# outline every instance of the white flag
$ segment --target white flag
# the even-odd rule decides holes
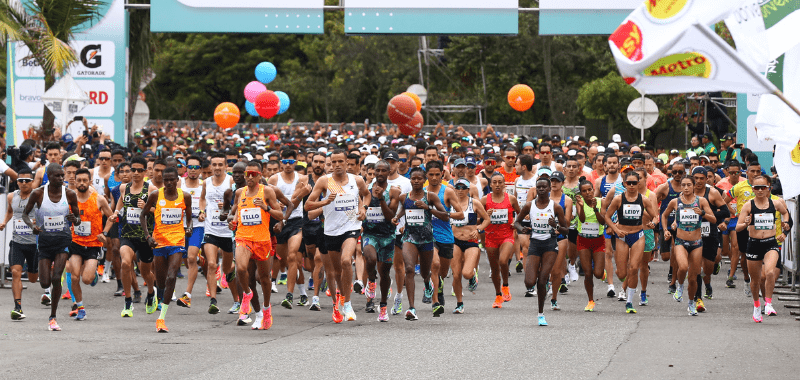
[[[737,50],[746,63],[756,70],[762,70],[768,62],[774,60],[800,43],[800,0],[746,0],[724,20],[736,44]]]
[[[627,65],[628,71],[622,73],[625,80],[643,94],[665,94],[695,92],[725,91],[757,94],[772,93],[777,89],[767,79],[744,64],[736,52],[729,45],[706,26],[701,24],[694,24],[684,31],[654,59],[633,65]]]

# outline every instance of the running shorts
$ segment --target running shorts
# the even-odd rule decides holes
[[[204,227],[193,227],[191,236],[186,240],[186,244],[185,248],[188,250],[189,247],[195,247],[199,248],[202,246],[204,235]]]
[[[272,246],[271,241],[253,241],[241,238],[236,238],[236,247],[245,247],[250,251],[251,255],[251,259],[255,261],[264,261],[268,260],[271,256],[273,247]]]
[[[395,247],[402,249],[403,244],[402,239],[402,234],[396,234],[395,237]]]
[[[530,243],[528,253],[529,257],[531,255],[541,257],[547,252],[558,252],[558,243],[556,237],[552,237],[546,240],[540,240],[533,238],[530,239]]]
[[[467,241],[456,239],[455,238],[454,246],[458,246],[462,253],[467,251],[468,249],[473,248],[479,248],[479,245],[477,240],[471,240]]]
[[[213,235],[207,234],[203,237],[204,244],[210,244],[219,248],[224,252],[228,252],[229,253],[233,252],[233,240],[229,237],[221,237]]]
[[[408,242],[404,242],[412,245],[416,247],[419,252],[433,251],[434,246],[434,242],[425,243],[419,244]]]
[[[169,257],[175,254],[181,254],[183,258],[187,258],[187,249],[183,246],[168,246],[164,247],[161,247],[153,249],[153,255],[156,257]]]
[[[735,228],[737,223],[738,223],[738,218],[730,218],[732,219],[728,222],[727,229],[720,232],[724,235],[728,235],[732,232],[735,232]]]
[[[361,239],[362,249],[367,246],[372,246],[375,248],[377,255],[377,262],[386,263],[390,264],[393,263],[394,253],[394,236],[385,237],[376,235],[367,234],[363,234]]]
[[[693,241],[684,240],[676,237],[675,240],[675,245],[678,246],[683,246],[687,251],[687,253],[691,253],[693,250],[704,247],[703,246],[703,240],[701,239]]]
[[[654,230],[650,229],[648,230],[644,230],[645,241],[645,245],[644,252],[652,252],[655,248],[655,234]]]
[[[297,217],[295,218],[289,219],[283,227],[280,233],[277,234],[276,239],[277,244],[287,244],[289,239],[297,234],[302,232],[303,221],[303,217]]]
[[[577,229],[569,229],[568,235],[568,239],[570,243],[576,244],[577,242],[578,233]]]
[[[360,230],[353,230],[337,236],[333,236],[325,235],[326,252],[323,253],[326,254],[331,251],[336,252],[341,252],[342,246],[347,239],[352,239],[356,240],[361,234]]]
[[[27,273],[38,273],[38,257],[36,244],[22,244],[10,241],[9,263],[12,267],[16,265],[23,266],[23,268],[27,262]]]
[[[40,260],[48,259],[53,261],[58,254],[68,253],[68,248],[71,243],[71,235],[69,239],[59,238],[47,238],[39,235],[37,242],[38,258]]]
[[[719,245],[719,239],[715,236],[708,237],[702,238],[703,249],[702,252],[702,257],[707,260],[712,262],[716,260],[717,252]]]
[[[748,253],[748,246],[750,238],[748,228],[743,229],[743,230],[736,233],[739,252],[746,254]]]
[[[153,250],[147,242],[142,240],[126,238],[122,237],[120,240],[120,246],[126,246],[133,250],[137,257],[137,260],[145,263],[149,263],[153,262],[154,257]]]
[[[99,260],[101,255],[101,247],[88,247],[82,246],[73,242],[69,247],[69,252],[70,256],[77,255],[81,256],[83,260]]]
[[[435,247],[438,252],[438,257],[446,259],[453,259],[453,249],[454,243],[444,243],[434,242]]]
[[[594,238],[590,238],[579,236],[578,235],[576,244],[577,246],[577,251],[588,250],[592,253],[601,252],[605,252],[605,237],[601,236]]]
[[[772,250],[777,251],[780,255],[781,249],[775,237],[769,237],[771,238],[763,239],[749,238],[749,241],[747,245],[746,259],[752,261],[760,261],[764,260],[766,253]]]
[[[635,244],[643,237],[644,237],[644,232],[640,230],[640,231],[633,233],[626,234],[624,238],[623,239],[628,246],[631,247]]]
[[[485,239],[486,244],[486,248],[499,248],[502,244],[507,243],[514,243],[513,231],[509,231],[506,233],[487,233]]]

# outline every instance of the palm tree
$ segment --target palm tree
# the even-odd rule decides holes
[[[150,31],[150,12],[142,10],[130,12],[129,23],[129,38],[128,43],[129,57],[128,70],[129,90],[127,102],[129,111],[127,115],[126,125],[130,126],[139,96],[140,88],[140,84],[149,76],[153,75],[152,68],[157,47],[157,41],[154,35]],[[128,3],[149,3],[149,0],[129,0]],[[129,134],[128,141],[133,141],[133,128],[127,128]]]
[[[98,0],[0,0],[0,44],[4,44],[7,40],[23,42],[28,48],[32,57],[42,66],[45,78],[45,91],[53,86],[57,77],[63,75],[69,67],[77,63],[77,55],[70,45],[79,26],[100,18],[98,10],[106,1]],[[55,116],[44,106],[42,127],[45,137],[52,134]]]

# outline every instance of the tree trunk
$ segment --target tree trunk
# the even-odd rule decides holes
[[[552,87],[552,67],[551,44],[551,37],[545,37],[542,37],[543,47],[542,51],[543,59],[543,65],[546,83],[547,94],[551,117],[554,125],[558,125],[555,103]]]
[[[54,130],[55,118],[54,114],[45,106],[43,106],[43,112],[42,131],[41,131],[43,139],[49,139],[52,135]],[[55,84],[55,80],[54,76],[50,75],[45,75],[45,92],[49,89]]]

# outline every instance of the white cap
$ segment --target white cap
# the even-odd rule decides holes
[[[326,147],[320,147],[318,150],[318,152],[323,153],[327,153],[327,151],[328,151]]]
[[[368,156],[364,158],[364,164],[373,164],[378,162],[379,160],[379,158],[377,156],[373,155],[368,155]]]
[[[605,147],[601,146],[598,146],[597,149],[598,153],[604,153],[605,151]]]
[[[358,150],[361,152],[369,152],[369,147],[367,146],[361,146]]]
[[[494,146],[493,149],[495,153],[495,154],[499,154],[500,150],[500,147],[498,146]]]
[[[434,145],[443,145],[443,142],[440,140],[436,140],[434,143]]]
[[[612,141],[618,143],[620,143],[622,141],[620,135],[618,134],[614,134],[612,137]]]
[[[619,150],[619,145],[615,142],[611,142],[613,143],[609,143],[608,146],[609,149]]]
[[[240,135],[238,134],[234,134],[230,137],[235,140],[236,140],[240,138]]]
[[[679,161],[680,161],[684,160],[680,157],[676,157],[674,158],[670,161],[670,165],[671,165]]]
[[[387,139],[387,137],[385,136],[380,136],[378,139],[378,140],[381,144],[385,144]]]
[[[366,143],[367,140],[363,138],[360,138],[355,140],[355,143],[359,144],[363,144]]]
[[[248,162],[249,161],[253,160],[253,156],[249,153],[244,153],[243,156],[247,158]]]
[[[572,149],[570,149],[567,153],[568,156],[573,156],[577,154],[576,150]]]
[[[334,129],[335,130],[333,130],[329,133],[333,136],[334,136],[338,135],[339,131]]]
[[[689,158],[697,156],[697,154],[695,152],[691,151],[687,151],[686,153],[686,157]]]
[[[370,149],[380,149],[380,147],[376,144],[372,144],[371,146],[370,144]]]
[[[369,137],[375,137],[375,135],[376,135],[374,131],[370,131],[368,134]]]

